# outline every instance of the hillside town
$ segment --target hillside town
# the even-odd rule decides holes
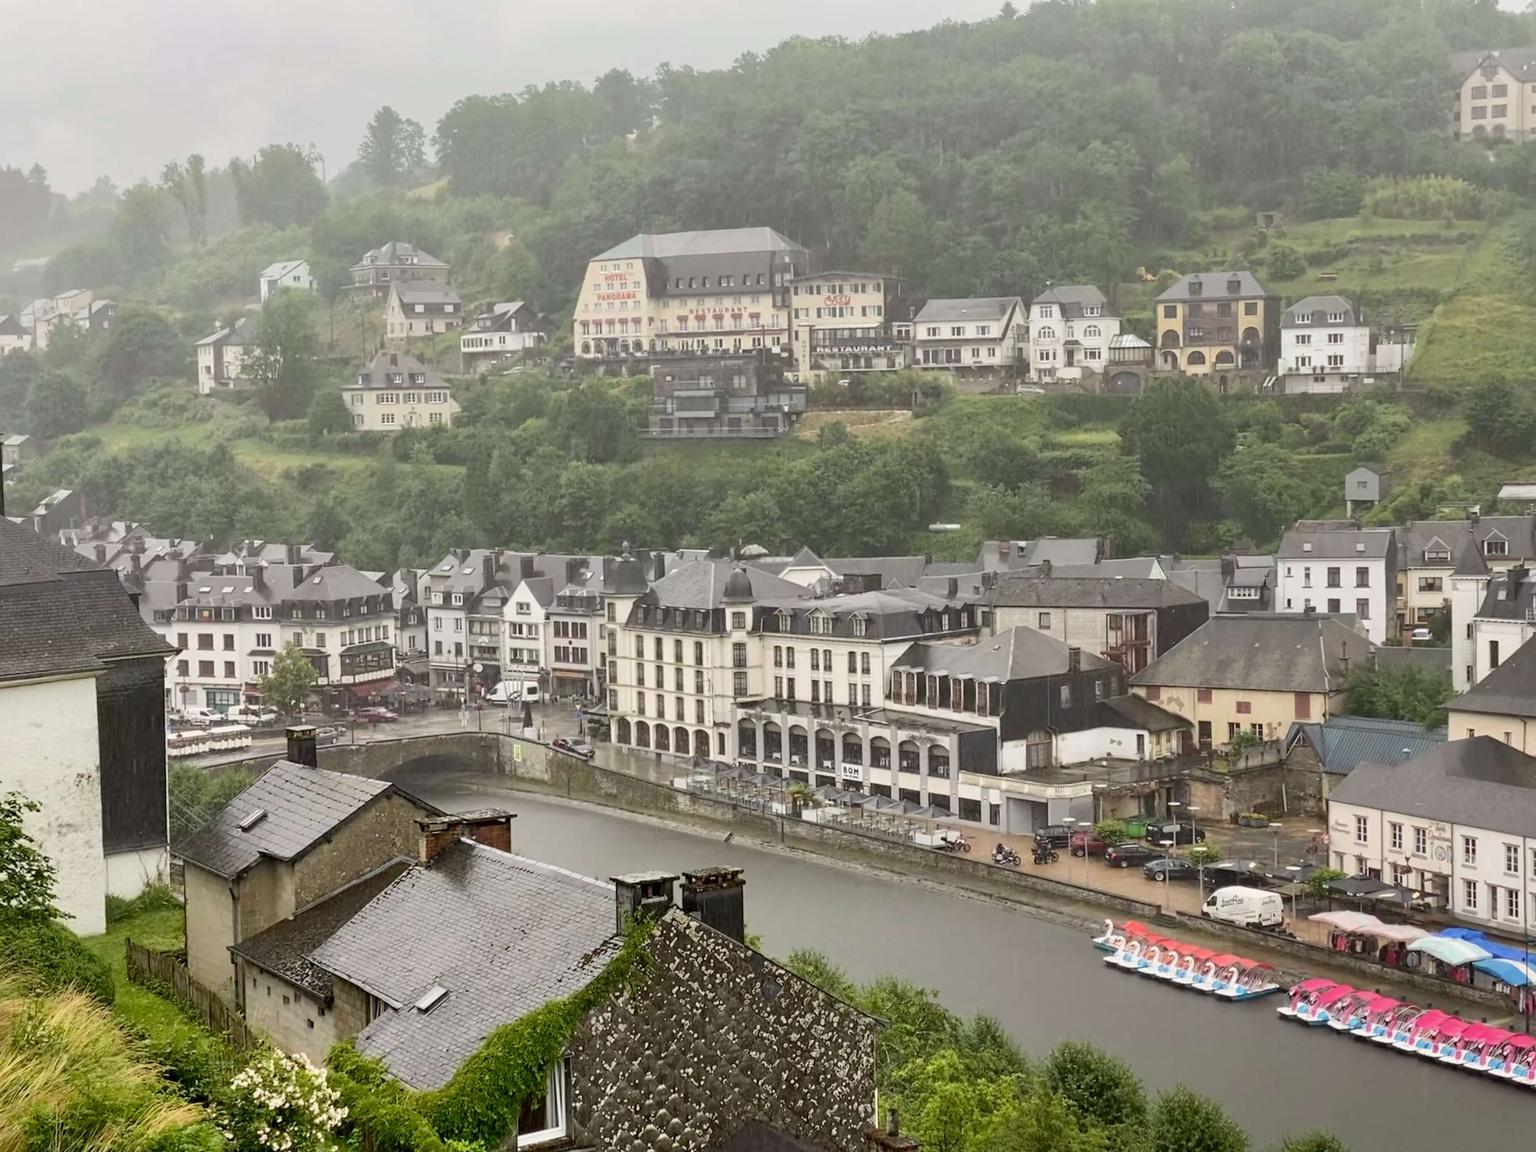
[[[216,1152],[1366,1152],[1522,1138],[1518,1090],[1536,1087],[1536,578],[1536,403],[1528,389],[1536,208],[1536,17],[1473,0],[1352,9],[1044,3],[848,35],[847,14],[785,4],[782,30],[722,68],[679,63],[458,98],[433,126],[397,112],[432,100],[400,69],[352,156],[337,156],[320,107],[311,144],[242,142],[227,164],[180,152],[129,187],[0,163],[0,1051],[0,1146]],[[649,52],[650,34],[597,10],[518,30],[564,70],[560,37],[584,36],[580,67],[612,54],[609,22]],[[393,34],[431,69],[439,34],[404,12]],[[335,76],[371,100],[379,79],[337,62]],[[683,21],[667,30],[681,62],[704,47]]]

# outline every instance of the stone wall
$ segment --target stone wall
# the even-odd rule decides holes
[[[698,1152],[721,1147],[743,1126],[755,1120],[817,1148],[857,1152],[861,1126],[872,1117],[875,1099],[875,1021],[727,937],[673,910],[660,921],[647,942],[644,973],[606,1005],[590,1014],[570,1046],[570,1136],[578,1146],[645,1152]]]
[[[1231,813],[1255,811],[1274,816],[1296,814],[1326,816],[1326,794],[1320,762],[1309,746],[1299,742],[1289,757],[1251,765],[1234,765],[1229,774],[1228,799]]]

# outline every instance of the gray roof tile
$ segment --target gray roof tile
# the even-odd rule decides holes
[[[1445,742],[1404,763],[1362,763],[1329,793],[1332,801],[1469,826],[1519,836],[1536,836],[1536,759],[1490,736],[1479,736],[1472,739]]]
[[[654,234],[638,234],[593,258],[594,261],[625,259],[664,259],[693,256],[729,255],[773,251],[797,251],[802,247],[769,227],[745,227],[741,228]]]
[[[1353,716],[1335,716],[1324,722],[1292,724],[1284,744],[1288,751],[1300,740],[1305,740],[1313,748],[1326,771],[1332,774],[1347,774],[1362,762],[1393,763],[1403,761],[1402,752],[1407,749],[1411,758],[1446,742],[1446,728],[1429,729],[1412,722]]]
[[[909,646],[893,664],[892,668],[945,673],[956,676],[1005,682],[1062,674],[1069,670],[1070,647],[1060,640],[1029,628],[1016,626],[970,646],[921,641]],[[1111,663],[1089,652],[1079,651],[1081,669],[1088,671],[1109,668]]]
[[[209,824],[172,849],[176,856],[223,877],[235,878],[265,857],[286,861],[297,858],[376,799],[390,792],[405,793],[389,782],[342,774],[281,760],[233,799]],[[240,823],[259,810],[267,814],[247,830],[240,829]],[[438,809],[412,797],[426,811],[437,815]]]
[[[445,849],[431,865],[411,868],[312,954],[315,963],[392,1006],[356,1037],[359,1051],[379,1059],[402,1082],[421,1091],[440,1087],[479,1049],[491,1031],[588,984],[619,949],[614,894],[611,885],[464,840]],[[429,1012],[416,1010],[415,1001],[436,984],[448,992]]]
[[[1131,679],[1131,684],[1299,692],[1332,692],[1341,690],[1346,673],[1345,656],[1358,668],[1374,650],[1368,639],[1335,618],[1294,614],[1253,613],[1246,616],[1215,616]]]
[[[929,299],[914,320],[914,324],[985,320],[1002,321],[1012,310],[1025,308],[1022,299],[1016,296],[1009,297]]]
[[[1536,717],[1536,644],[1528,642],[1517,649],[1496,668],[1466,692],[1449,702],[1448,710],[1508,716]]]

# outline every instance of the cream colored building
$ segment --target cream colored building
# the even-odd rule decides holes
[[[1403,542],[1399,578],[1399,617],[1402,630],[1428,626],[1437,612],[1453,609],[1453,576],[1476,579],[1507,570],[1518,563],[1536,563],[1536,516],[1479,517],[1460,520],[1411,521],[1399,532]],[[1460,620],[1463,633],[1471,617]]]
[[[1279,298],[1269,293],[1249,271],[1214,271],[1183,276],[1156,299],[1157,348],[1156,371],[1160,373],[1212,377],[1219,390],[1232,384],[1239,372],[1260,373],[1274,371],[1279,351],[1281,309]]]
[[[196,346],[198,393],[207,395],[226,390],[248,387],[253,383],[246,369],[246,362],[249,355],[255,351],[256,325],[247,319],[240,319],[230,326],[221,328],[198,342]]]
[[[409,427],[450,426],[461,408],[437,371],[428,368],[414,357],[404,353],[381,351],[358,376],[356,383],[342,389],[342,398],[357,431],[390,433]]]
[[[905,282],[899,278],[864,272],[831,271],[798,278],[791,286],[792,351],[794,366],[804,383],[812,376],[841,378],[846,373],[899,370],[911,363],[911,339],[898,339],[895,327],[911,320],[911,308],[905,306]]]
[[[428,284],[395,284],[390,291],[385,312],[386,338],[395,345],[460,329],[463,324],[463,305],[456,291],[444,285]]]
[[[587,360],[617,359],[659,353],[737,353],[756,349],[789,350],[791,327],[791,283],[809,270],[806,250],[768,227],[708,231],[637,235],[590,260],[574,311],[573,338],[576,355]]]
[[[1451,113],[1452,132],[1459,139],[1487,137],[1526,141],[1536,132],[1536,46],[1455,53],[1451,57],[1452,68],[1458,80],[1456,100]]]
[[[1335,619],[1295,614],[1252,613],[1242,616],[1217,616],[1129,680],[1132,692],[1191,722],[1200,748],[1227,746],[1243,732],[1264,740],[1282,739],[1293,722],[1324,720],[1345,708],[1345,682],[1350,668],[1365,666],[1374,650],[1366,638]]]

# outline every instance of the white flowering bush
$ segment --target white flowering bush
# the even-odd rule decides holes
[[[340,1094],[327,1083],[327,1073],[303,1056],[291,1056],[276,1050],[264,1050],[230,1081],[228,1094],[220,1113],[220,1126],[226,1138],[241,1152],[326,1152],[337,1147],[332,1135],[347,1114],[340,1104]]]

